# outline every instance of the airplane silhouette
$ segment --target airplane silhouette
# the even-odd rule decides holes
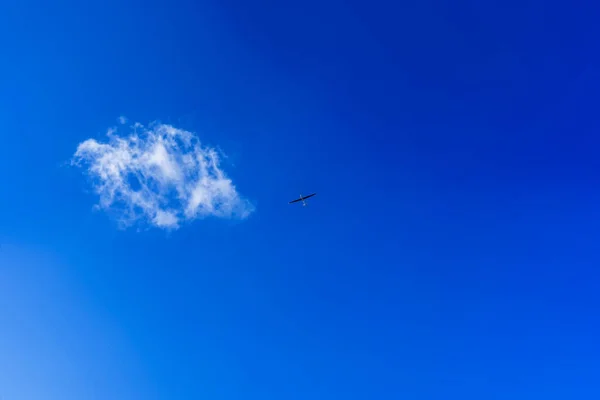
[[[304,196],[300,195],[300,198],[290,201],[289,204],[290,204],[302,201],[304,207],[306,204],[305,200],[317,194],[315,193],[314,193],[306,196]]]

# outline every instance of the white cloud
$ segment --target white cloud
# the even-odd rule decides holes
[[[202,145],[193,133],[168,125],[155,123],[147,127],[135,122],[127,135],[119,136],[115,127],[108,130],[108,142],[101,143],[91,138],[79,144],[72,161],[74,165],[85,167],[93,182],[94,188],[99,197],[99,207],[108,211],[116,211],[120,222],[125,226],[140,222],[167,229],[176,229],[184,222],[209,216],[228,218],[246,218],[253,210],[253,206],[239,195],[236,188],[220,167],[220,161],[216,150]],[[121,116],[118,121],[123,125],[127,120]]]

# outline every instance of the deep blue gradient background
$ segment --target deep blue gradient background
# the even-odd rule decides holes
[[[161,1],[48,2],[7,0],[0,7],[0,240],[0,397],[4,399],[369,399],[591,399],[600,396],[599,240],[600,236],[598,137],[600,88],[599,7],[592,2],[488,1],[359,2],[355,1]],[[227,171],[240,191],[258,207],[248,221],[201,220],[174,233],[120,231],[105,214],[91,210],[96,201],[80,171],[66,165],[80,142],[91,137],[100,139],[120,114],[142,123],[157,120],[197,132],[202,141],[220,147],[229,155]],[[288,206],[287,201],[312,191],[319,192],[307,208]]]

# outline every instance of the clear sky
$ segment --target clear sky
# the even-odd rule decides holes
[[[591,399],[600,397],[600,260],[599,105],[600,97],[600,8],[592,2],[427,0],[410,2],[350,1],[43,1],[7,0],[0,5],[0,392],[1,400],[164,399]],[[307,207],[287,202],[309,192],[318,192]]]

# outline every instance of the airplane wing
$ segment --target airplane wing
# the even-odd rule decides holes
[[[301,201],[302,201],[315,195],[317,194],[315,193],[312,194],[290,201],[289,204],[295,203]]]

